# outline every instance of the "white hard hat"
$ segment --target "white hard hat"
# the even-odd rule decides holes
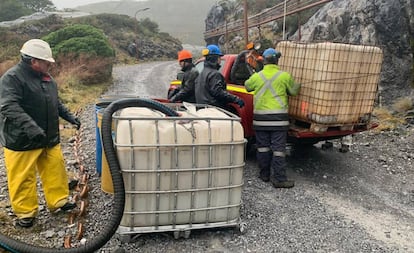
[[[32,39],[25,42],[20,51],[21,53],[38,59],[43,60],[54,63],[55,61],[52,56],[52,51],[48,43],[45,41],[38,39]]]

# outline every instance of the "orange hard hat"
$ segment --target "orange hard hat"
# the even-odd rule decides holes
[[[251,42],[247,44],[246,47],[247,50],[250,50],[254,48],[254,44],[255,43]]]
[[[182,50],[178,52],[178,60],[179,62],[187,59],[192,59],[192,55],[190,51],[186,50]]]

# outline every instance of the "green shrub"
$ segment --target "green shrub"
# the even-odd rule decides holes
[[[114,56],[114,52],[112,48],[106,42],[101,39],[96,38],[92,36],[87,36],[83,37],[76,37],[68,39],[56,45],[53,49],[55,55],[62,55],[60,54],[66,55],[71,53],[75,53],[75,55],[79,55],[80,53],[89,54],[93,56],[112,57]]]
[[[23,4],[15,0],[2,0],[0,3],[0,22],[3,21],[8,21],[16,19],[22,16],[28,15],[32,13],[32,11],[24,6],[23,5]]]
[[[54,57],[58,60],[58,68],[57,75],[73,75],[71,73],[78,76],[79,81],[84,84],[93,84],[107,81],[111,78],[113,59],[115,55],[114,51],[103,31],[96,28],[90,25],[82,24],[77,24],[73,25],[70,25],[44,36],[43,39],[51,45]]]
[[[52,48],[53,53],[56,57],[63,54],[64,55],[68,54],[77,55],[81,53],[88,54],[105,57],[114,57],[114,51],[107,39],[102,31],[92,26],[83,24],[77,24],[68,26],[51,33],[48,35],[42,38],[49,43]]]

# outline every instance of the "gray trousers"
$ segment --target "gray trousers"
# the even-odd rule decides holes
[[[286,171],[286,162],[285,155],[287,135],[287,131],[283,130],[284,131],[256,131],[257,158],[258,163],[259,167],[262,171],[270,171],[270,176],[281,182],[287,180]]]

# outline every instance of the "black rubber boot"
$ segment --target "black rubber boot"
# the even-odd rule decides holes
[[[16,224],[21,227],[26,228],[32,227],[34,223],[34,219],[36,218],[32,217],[27,217],[25,218],[21,218],[17,220]]]
[[[289,180],[283,181],[279,181],[273,178],[270,179],[270,180],[273,186],[273,187],[278,188],[290,188],[294,187],[295,183],[294,181]]]
[[[263,181],[265,182],[269,182],[270,178],[270,169],[261,169],[259,174],[259,178]]]
[[[65,211],[69,211],[73,209],[77,206],[76,203],[70,202],[69,201],[67,202],[61,207],[60,208],[61,210],[67,212]]]

